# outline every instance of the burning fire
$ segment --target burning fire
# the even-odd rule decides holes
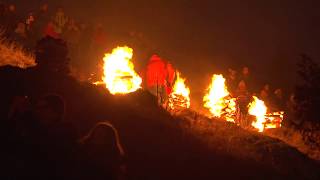
[[[124,46],[126,47],[118,47],[112,50],[112,54],[105,54],[104,61],[104,75],[102,79],[105,84],[107,89],[109,90],[111,94],[125,94],[136,91],[137,89],[141,88],[142,79],[139,76],[134,70],[134,64],[130,61],[133,55],[133,51],[131,48]]]
[[[230,93],[228,92],[227,87],[225,84],[225,78],[221,75],[213,75],[211,84],[208,89],[208,93],[204,96],[203,100],[205,104],[204,103],[204,107],[208,108],[214,117],[222,117],[226,118],[227,121],[231,121],[234,122],[233,114],[235,114],[236,108],[236,101],[230,97]]]
[[[254,100],[249,105],[249,114],[254,116],[256,117],[256,121],[252,122],[252,126],[257,129],[258,129],[259,132],[263,132],[266,129],[276,128],[280,128],[281,127],[281,123],[284,117],[284,113],[283,111],[267,113],[267,108],[264,102],[256,97],[257,96],[253,96]]]
[[[190,106],[190,99],[189,94],[190,96],[190,90],[185,84],[185,79],[180,77],[180,73],[178,71],[177,74],[177,78],[173,87],[173,91],[172,92],[169,96],[169,101],[168,105],[170,109],[177,109],[177,107],[182,108],[189,108]]]
[[[267,112],[267,108],[264,102],[256,97],[257,96],[253,96],[254,100],[249,104],[249,108],[248,113],[256,117],[256,121],[253,121],[252,124],[253,127],[258,129],[260,131],[258,132],[263,132],[265,125],[264,125],[266,121],[265,115]]]
[[[279,128],[281,127],[281,123],[284,117],[284,111],[278,111],[280,112],[267,113],[266,116],[266,122],[265,127],[266,129],[275,128]]]
[[[237,105],[236,102],[236,98],[230,98],[232,99],[227,99],[226,102],[228,105],[226,109],[225,110],[226,114],[225,115],[226,120],[230,122],[235,122],[236,109]]]

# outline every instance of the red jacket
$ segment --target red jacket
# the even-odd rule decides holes
[[[166,84],[166,80],[167,72],[165,68],[166,66],[165,62],[158,56],[157,55],[153,55],[150,59],[146,70],[146,79],[147,85],[148,87],[159,86],[163,86]]]
[[[168,88],[167,91],[171,91],[172,85],[173,87],[175,71],[172,65],[166,61],[162,59],[158,56],[157,55],[153,55],[150,59],[146,70],[146,79],[147,85],[148,87],[159,86],[163,86]]]
[[[55,31],[55,28],[53,24],[52,23],[48,23],[44,30],[44,36],[48,36],[52,37],[56,39],[60,38],[59,37],[58,33]]]

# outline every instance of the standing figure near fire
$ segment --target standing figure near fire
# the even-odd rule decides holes
[[[247,118],[248,110],[248,105],[250,101],[250,97],[245,81],[241,80],[239,84],[236,92],[237,102],[238,106],[237,104],[236,122],[241,125],[240,126],[244,127],[248,127],[250,124],[250,123]]]
[[[284,111],[286,108],[286,103],[284,98],[283,95],[282,89],[279,88],[275,90],[274,93],[272,105],[272,109],[273,108],[277,111]]]
[[[246,90],[250,92],[252,92],[252,88],[251,87],[252,85],[250,84],[251,82],[250,72],[248,67],[243,67],[242,70],[241,74],[239,76],[239,82],[238,87],[239,87],[241,82],[244,82],[246,86]]]
[[[171,64],[166,61],[162,59],[157,55],[153,55],[150,59],[148,63],[146,71],[145,78],[146,85],[148,89],[153,95],[157,96],[159,104],[163,104],[165,102],[167,95],[171,93],[171,89],[173,85],[174,81],[175,73],[174,69]]]
[[[18,42],[23,45],[25,44],[27,38],[26,29],[25,23],[21,22],[20,21],[17,25],[17,26],[14,32],[15,32],[15,34],[14,39]]]
[[[49,21],[50,21],[50,15],[48,11],[49,6],[47,5],[49,4],[43,4],[35,15],[36,21],[35,20],[34,24],[35,40],[38,40],[42,38],[44,29]]]
[[[228,69],[227,84],[229,88],[229,91],[231,91],[231,94],[234,95],[237,89],[237,71],[234,70],[230,68]]]
[[[54,22],[56,25],[56,32],[61,35],[63,33],[65,26],[68,21],[68,19],[63,10],[61,7],[59,7],[54,17]]]
[[[265,84],[263,87],[263,88],[260,92],[260,98],[264,101],[266,105],[270,105],[270,86],[269,84]]]

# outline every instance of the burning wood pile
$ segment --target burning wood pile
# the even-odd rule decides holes
[[[190,107],[190,99],[189,94],[190,96],[190,90],[185,84],[185,79],[184,79],[180,77],[180,73],[178,72],[177,74],[177,78],[173,87],[173,91],[170,94],[168,98],[168,109],[171,111],[178,111],[186,109]]]
[[[203,99],[205,108],[209,109],[213,117],[222,118],[228,120],[226,121],[234,122],[235,117],[236,113],[236,103],[234,98],[232,98],[225,84],[225,80],[222,75],[213,75],[212,80],[207,93],[204,97]]]

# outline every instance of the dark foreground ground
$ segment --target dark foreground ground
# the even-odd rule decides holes
[[[114,110],[110,119],[119,130],[122,141],[128,155],[129,178],[138,179],[240,179],[282,179],[286,178],[295,179],[320,179],[320,169],[318,163],[310,159],[295,149],[280,141],[263,135],[259,133],[246,131],[230,123],[217,120],[212,120],[190,111],[186,111],[174,117],[156,105],[153,100],[153,97],[144,91],[140,91],[126,96],[112,97]]]
[[[293,148],[280,141],[255,132],[246,131],[232,124],[222,121],[209,119],[190,111],[184,112],[176,116],[172,116],[168,112],[157,105],[155,97],[143,90],[123,96],[111,96],[105,88],[75,81],[67,77],[56,75],[48,81],[48,77],[37,76],[31,73],[32,78],[37,77],[24,87],[31,86],[30,96],[37,96],[43,87],[47,88],[65,98],[67,109],[67,119],[71,120],[80,135],[86,134],[97,121],[110,120],[118,130],[127,156],[128,178],[130,179],[236,179],[320,179],[320,171],[319,164]],[[10,87],[16,87],[20,78],[15,81],[9,80],[3,83]],[[2,92],[6,94],[15,94],[12,90],[13,88],[9,88],[9,92]],[[3,102],[5,101],[7,96],[3,96]]]

